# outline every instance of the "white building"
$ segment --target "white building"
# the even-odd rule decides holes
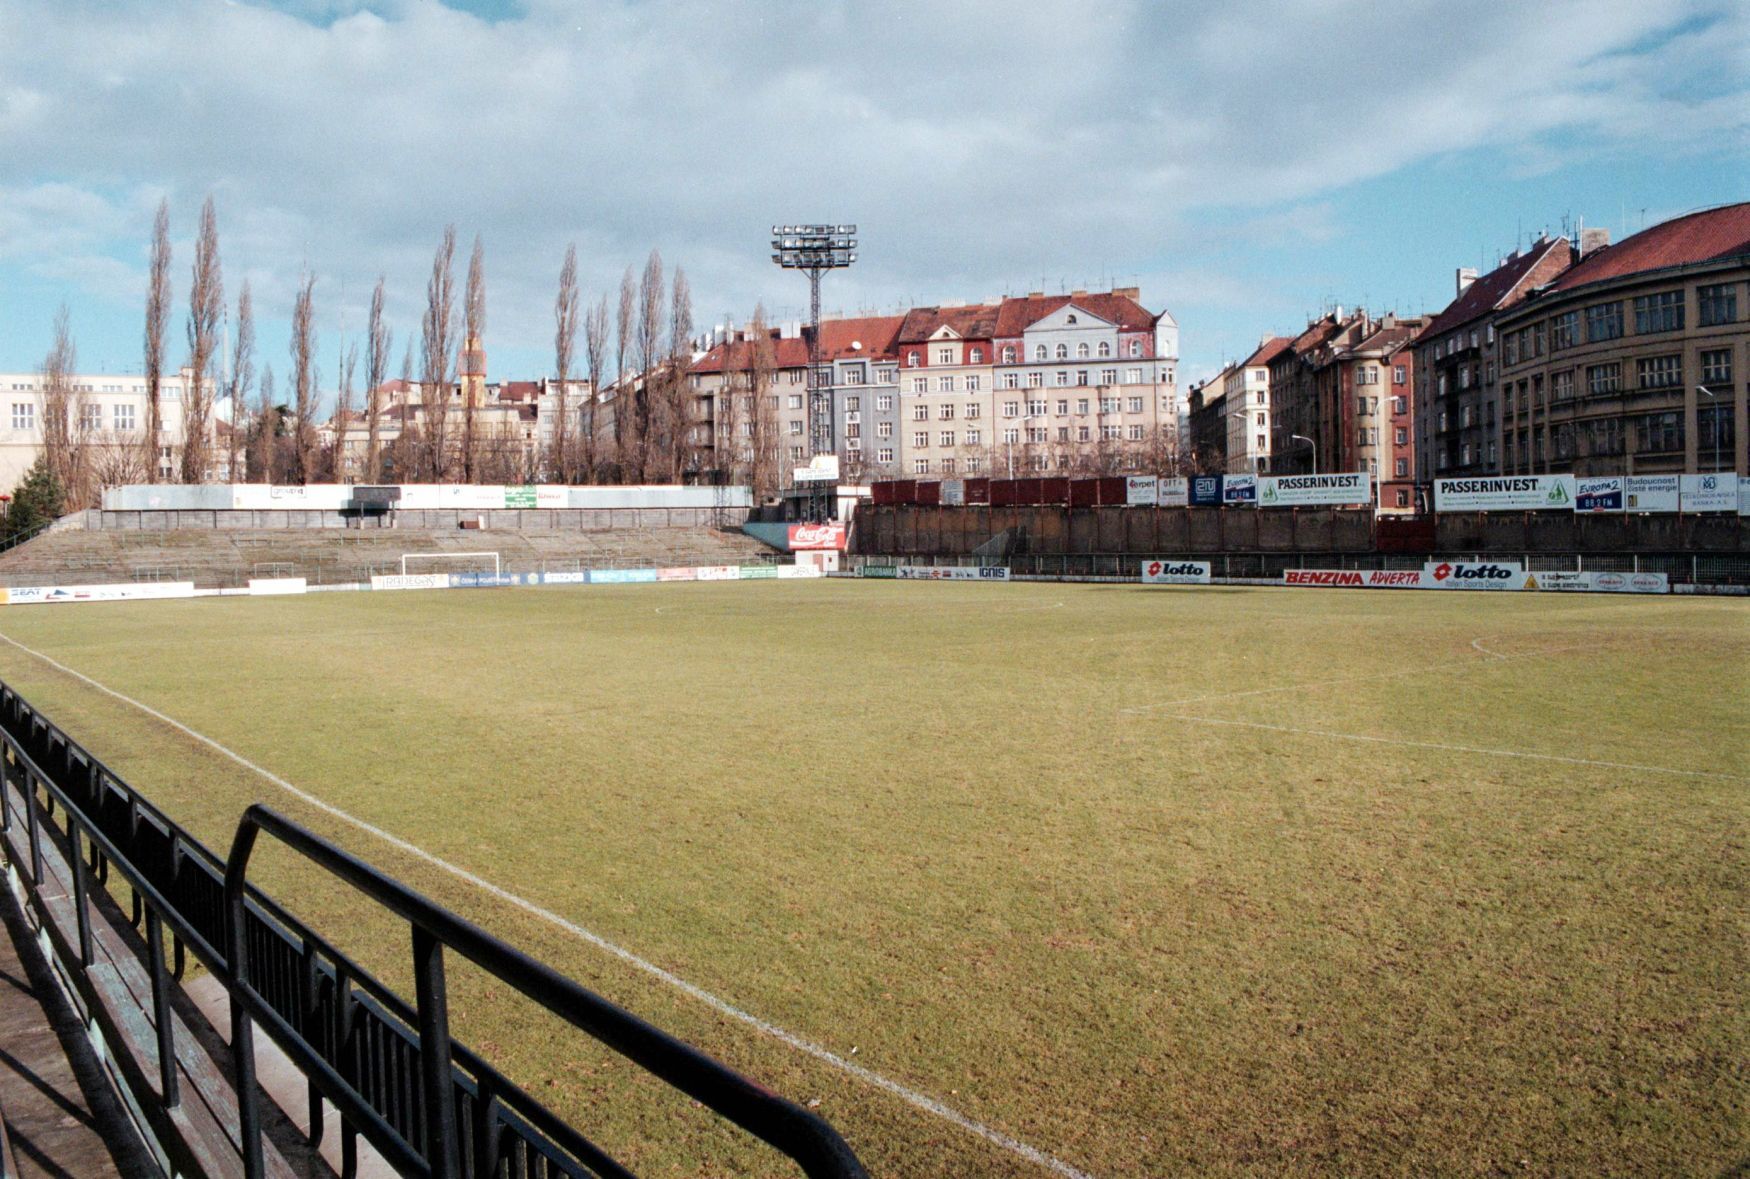
[[[137,469],[121,482],[139,482],[146,473],[136,467],[143,452],[147,413],[146,383],[143,375],[76,374],[69,378],[73,392],[72,423],[75,440],[94,449],[98,473],[119,468],[131,458]],[[0,491],[10,492],[43,452],[45,411],[44,377],[34,373],[0,373]],[[160,384],[161,429],[156,452],[159,479],[173,478],[178,468],[178,454],[183,438],[183,397],[193,373],[187,368],[163,377]],[[228,457],[215,446],[212,459],[222,467]],[[215,418],[223,417],[227,411],[222,404],[215,406]],[[215,469],[213,476],[222,479],[227,472]]]

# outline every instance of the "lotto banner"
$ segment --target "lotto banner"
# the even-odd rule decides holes
[[[1207,585],[1211,583],[1211,563],[1206,561],[1153,561],[1141,562],[1141,580],[1146,584],[1196,584]]]
[[[1519,590],[1527,588],[1527,575],[1520,563],[1503,561],[1465,562],[1443,562],[1427,562],[1422,569],[1426,577],[1424,588],[1474,590]]]

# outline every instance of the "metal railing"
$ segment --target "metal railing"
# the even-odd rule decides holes
[[[241,1159],[249,1179],[263,1174],[262,1111],[254,1073],[253,1030],[258,1023],[307,1076],[311,1145],[321,1140],[324,1099],[340,1113],[344,1173],[355,1173],[360,1135],[402,1173],[446,1177],[627,1176],[626,1168],[448,1033],[445,949],[460,955],[604,1045],[797,1162],[811,1179],[859,1179],[866,1174],[845,1142],[825,1121],[662,1032],[281,815],[257,804],[241,819],[227,860],[222,861],[8,687],[0,682],[0,827],[15,858],[14,820],[25,823],[26,891],[44,887],[46,840],[63,855],[71,873],[75,929],[49,932],[81,988],[93,987],[92,905],[101,903],[112,865],[132,894],[131,922],[145,934],[139,949],[149,976],[156,1061],[118,1058],[119,1078],[175,1168],[201,1174],[201,1160],[179,1137],[170,1114],[181,1101],[170,988],[191,951],[228,990]],[[247,881],[250,858],[263,831],[410,924],[417,1000],[410,1005]],[[123,1028],[108,1027],[105,1035],[125,1043]],[[170,966],[163,951],[163,930],[170,932]]]

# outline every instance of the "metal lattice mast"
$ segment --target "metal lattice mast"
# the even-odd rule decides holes
[[[820,286],[823,275],[830,269],[845,268],[856,261],[856,225],[816,225],[776,225],[772,227],[772,260],[783,268],[805,270],[810,284],[809,340],[806,380],[807,426],[811,456],[836,455],[836,436],[830,381],[823,379],[821,368]],[[813,516],[824,519],[831,514],[830,502],[822,502],[810,511]],[[820,493],[830,501],[830,488],[820,488]]]

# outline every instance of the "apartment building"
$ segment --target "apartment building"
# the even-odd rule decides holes
[[[137,374],[74,374],[70,379],[72,393],[71,428],[75,442],[91,449],[99,479],[107,484],[144,481],[145,432],[148,415],[145,377]],[[0,373],[0,395],[6,407],[0,414],[0,490],[11,492],[43,451],[46,406],[42,373]],[[179,474],[179,454],[184,436],[183,413],[185,391],[192,382],[192,370],[184,369],[160,379],[160,433],[156,449],[157,477],[163,481]],[[213,478],[225,476],[226,447],[212,446]],[[225,416],[229,409],[222,403],[215,407],[215,417]]]
[[[1678,217],[1587,254],[1551,281],[1492,317],[1500,348],[1501,470],[1506,473],[1619,474],[1750,469],[1745,430],[1750,346],[1750,203],[1740,203]]]
[[[1225,470],[1229,473],[1270,473],[1271,417],[1270,364],[1292,342],[1284,337],[1269,336],[1263,339],[1252,354],[1219,374],[1226,439],[1225,452]]]

